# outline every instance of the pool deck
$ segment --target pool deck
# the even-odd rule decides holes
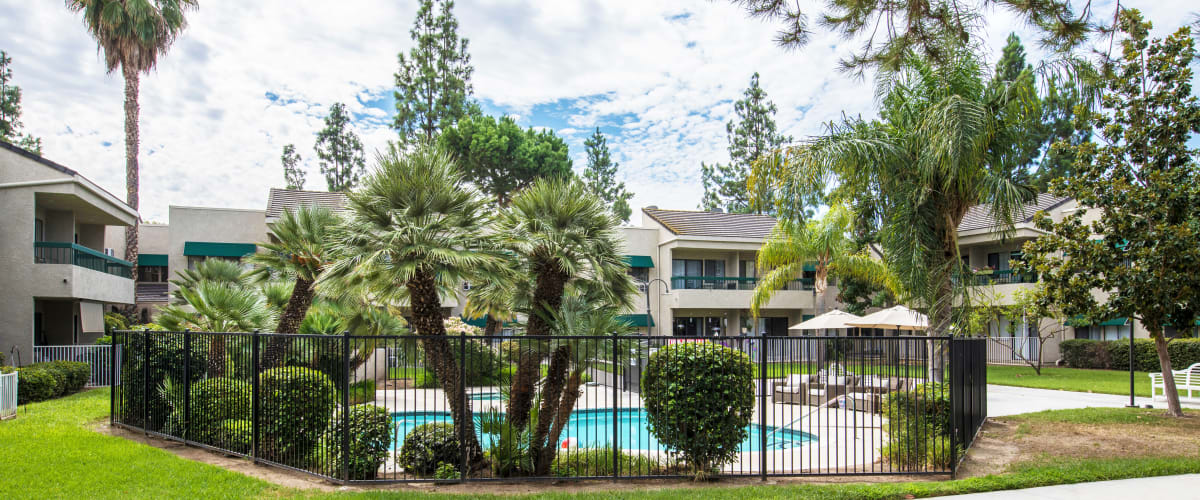
[[[845,409],[833,409],[775,403],[768,396],[765,416],[756,396],[753,423],[772,427],[785,427],[816,436],[816,440],[787,450],[773,450],[766,453],[766,470],[771,473],[863,472],[887,472],[887,466],[879,461],[879,448],[885,442],[880,415]],[[393,413],[430,411],[449,412],[448,404],[442,389],[399,389],[377,391],[375,404],[383,406]],[[621,409],[642,408],[642,400],[634,393],[619,391],[614,400],[612,387],[595,384],[584,386],[584,392],[576,404],[577,409],[594,409],[611,408],[615,400]],[[762,452],[741,452],[738,461],[724,467],[723,471],[733,474],[759,473],[764,465]],[[504,401],[473,400],[470,405],[475,413],[492,408],[504,410]],[[389,475],[398,472],[393,459],[389,458],[384,471]],[[470,392],[500,391],[495,387],[473,387]]]

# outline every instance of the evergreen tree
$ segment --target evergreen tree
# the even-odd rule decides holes
[[[41,146],[41,139],[18,132],[22,125],[20,121],[21,109],[21,87],[11,84],[12,76],[12,71],[9,65],[12,60],[5,51],[0,51],[0,141],[14,144],[38,155],[42,155]]]
[[[299,164],[302,158],[296,151],[294,144],[288,144],[284,146],[281,160],[284,172],[287,189],[303,189],[305,181],[306,174]]]
[[[444,130],[438,138],[439,145],[446,151],[454,154],[466,179],[501,206],[507,206],[513,195],[534,183],[537,179],[547,177],[568,177],[572,175],[568,146],[562,139],[549,130],[537,131],[531,128],[523,130],[509,117],[496,118],[488,116],[469,116]]]
[[[1004,81],[1015,81],[1022,71],[1028,70],[1032,71],[1032,67],[1026,63],[1026,55],[1024,47],[1018,36],[1014,33],[1010,33],[1006,40],[1007,44],[1003,47],[1001,57],[998,61],[994,78],[995,80]]]
[[[747,182],[754,162],[777,150],[791,139],[778,133],[774,118],[777,108],[774,103],[768,100],[765,92],[759,85],[759,76],[757,72],[751,77],[750,85],[745,91],[742,99],[734,103],[736,118],[726,124],[730,163],[723,165],[701,165],[706,191],[701,206],[706,209],[712,209],[711,205],[723,206],[726,212],[763,214],[773,212],[773,201],[770,188],[750,189]],[[770,182],[768,178],[763,177],[760,182]]]
[[[458,23],[452,12],[454,0],[422,0],[409,35],[414,43],[407,58],[403,53],[398,55],[399,71],[394,75],[396,88],[394,93],[397,112],[392,127],[399,132],[402,142],[434,140],[440,130],[452,125],[471,111],[472,107],[467,98],[472,94],[471,77],[473,70],[467,49],[468,40],[457,35]]]
[[[624,182],[617,182],[616,175],[619,164],[612,161],[606,139],[597,126],[593,135],[585,141],[588,163],[584,170],[583,177],[588,189],[608,205],[615,216],[623,222],[628,222],[632,212],[627,201],[634,195],[627,191]]]
[[[327,180],[329,191],[348,191],[355,186],[365,169],[365,157],[360,139],[349,127],[350,119],[342,103],[335,103],[331,106],[329,114],[325,119],[325,128],[318,133],[314,149],[320,161],[320,170]]]

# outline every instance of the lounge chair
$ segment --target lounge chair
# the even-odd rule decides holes
[[[837,375],[825,377],[820,381],[809,386],[807,392],[806,404],[809,406],[820,406],[847,393],[852,388],[856,386],[858,378],[852,375]]]
[[[804,404],[809,386],[817,382],[819,376],[813,375],[790,374],[784,381],[775,383],[773,394],[773,402],[777,403],[792,404]]]
[[[881,413],[883,406],[883,398],[893,391],[901,391],[906,389],[906,379],[895,377],[884,379],[876,377],[868,377],[852,390],[846,393],[844,401],[847,408],[858,411],[873,413]]]

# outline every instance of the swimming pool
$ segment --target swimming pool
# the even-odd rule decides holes
[[[470,392],[468,398],[473,401],[501,401],[505,399],[502,393],[498,392]]]
[[[573,412],[560,439],[575,438],[580,448],[597,448],[611,446],[613,441],[613,411],[609,409],[586,409]],[[636,450],[660,450],[665,449],[649,430],[648,419],[643,409],[618,409],[619,422],[617,438],[621,449]],[[452,422],[448,412],[406,412],[393,414],[394,431],[394,448],[399,449],[407,433],[416,426],[428,423]],[[816,436],[799,431],[786,429],[776,431],[776,427],[765,427],[768,436],[767,447],[769,451],[790,449],[817,440]],[[739,447],[741,452],[756,452],[761,450],[761,440],[764,427],[752,423],[748,428],[749,434]],[[475,417],[477,435],[485,448],[497,436],[483,434],[479,428],[480,417],[477,413]]]

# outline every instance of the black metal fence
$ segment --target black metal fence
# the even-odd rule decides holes
[[[654,428],[655,410],[647,407],[640,383],[651,356],[676,356],[678,344],[721,345],[744,354],[754,370],[748,384],[728,397],[749,404],[749,420],[733,430],[740,439],[736,452],[709,472],[730,476],[951,474],[986,416],[986,349],[982,340],[923,337],[758,337],[751,338],[402,336],[300,335],[147,331],[115,333],[113,342],[124,347],[112,403],[112,424],[340,482],[679,477],[695,473],[689,454],[666,427]],[[520,407],[532,409],[522,423]]]

